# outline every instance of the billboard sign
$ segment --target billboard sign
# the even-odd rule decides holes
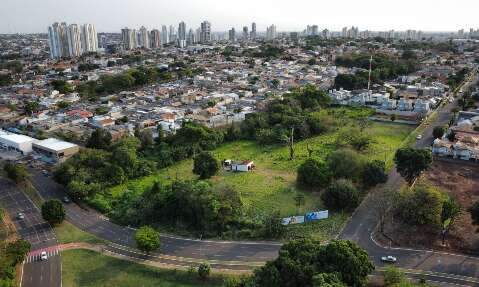
[[[320,211],[307,213],[305,217],[306,219],[306,221],[315,221],[328,218],[329,217],[329,213],[328,210],[323,210],[325,211]]]
[[[282,225],[299,224],[304,223],[305,221],[305,216],[292,216],[294,217],[290,217],[284,218],[282,220]]]

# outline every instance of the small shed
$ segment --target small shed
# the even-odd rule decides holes
[[[231,165],[231,171],[236,171],[247,172],[253,170],[255,166],[254,167],[254,162],[250,160],[245,160],[247,161],[236,162],[232,162]]]

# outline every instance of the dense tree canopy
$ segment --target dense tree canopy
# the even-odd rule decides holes
[[[422,184],[417,184],[412,190],[408,189],[404,189],[401,193],[399,199],[396,203],[396,208],[402,220],[407,223],[414,225],[429,225],[437,227],[441,225],[441,217],[443,209],[443,203],[448,199],[440,191],[428,185]]]
[[[315,241],[308,239],[303,239],[299,240],[292,240],[281,247],[278,258],[273,261],[269,261],[266,265],[254,271],[254,286],[269,287],[280,287],[284,286],[293,287],[332,286],[365,286],[367,280],[367,276],[373,271],[374,267],[370,261],[366,252],[360,248],[354,243],[349,241],[333,240],[327,245],[321,245],[319,241]],[[329,285],[317,285],[322,282]]]
[[[365,187],[372,187],[376,185],[381,183],[385,183],[387,180],[388,176],[386,173],[385,165],[383,161],[373,160],[373,161],[366,163],[362,175],[362,181]]]
[[[109,131],[105,129],[98,129],[94,130],[88,139],[86,145],[87,148],[101,149],[108,150],[111,144],[112,138],[112,137]]]
[[[394,160],[396,165],[396,169],[407,182],[411,185],[418,176],[424,171],[428,169],[432,162],[432,158],[431,151],[424,149],[401,148],[396,151]]]
[[[363,160],[360,155],[356,152],[352,150],[348,149],[341,149],[333,152],[328,156],[327,160],[328,166],[330,170],[335,178],[345,178],[353,180],[359,179],[361,175],[363,168],[364,164]]]
[[[18,184],[24,182],[29,177],[28,173],[26,169],[23,165],[10,163],[11,162],[7,162],[4,166],[4,170],[8,178],[14,181],[14,182]]]

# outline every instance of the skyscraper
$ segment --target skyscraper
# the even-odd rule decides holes
[[[211,42],[211,23],[207,21],[205,21],[201,23],[200,43],[201,42],[203,44]]]
[[[91,52],[96,52],[98,48],[98,38],[95,27],[91,24],[87,24],[80,26],[76,24],[72,24],[68,26],[64,23],[55,23],[48,28],[48,39],[50,50],[50,54],[52,58],[71,57],[77,57],[84,53]]]
[[[154,49],[157,49],[161,47],[161,38],[160,31],[157,29],[153,29],[150,34],[150,47]]]
[[[148,49],[150,48],[149,37],[149,31],[143,26],[142,26],[139,31],[139,43],[138,43],[141,48],[145,48]]]
[[[122,29],[122,40],[124,49],[128,50],[135,49],[137,46],[137,42],[136,31],[133,29],[126,28]]]
[[[257,35],[256,34],[256,23],[253,22],[252,24],[251,31],[250,39],[253,40],[255,40]]]
[[[245,26],[243,28],[243,33],[242,37],[243,41],[247,41],[249,39],[249,35],[248,28],[249,27]]]
[[[268,27],[267,26],[266,39],[269,40],[274,40],[277,36],[277,29],[275,25],[274,24],[272,25]]]
[[[162,45],[165,45],[169,43],[169,38],[168,31],[166,25],[163,25],[162,28],[161,35],[162,41],[161,39]]]
[[[95,26],[91,24],[86,24],[81,26],[81,40],[83,53],[92,52],[96,52],[98,49],[98,38]]]
[[[76,24],[72,24],[68,26],[67,35],[69,51],[69,55],[73,57],[77,57],[81,55],[82,53],[82,45],[80,29],[78,25]]]
[[[183,48],[186,46],[186,25],[183,21],[179,23],[177,41],[178,47]]]
[[[235,28],[231,28],[228,32],[229,37],[228,38],[230,42],[236,42],[236,39]]]
[[[196,36],[194,31],[192,30],[194,29],[190,29],[188,33],[186,43],[187,41],[187,45],[194,45],[196,42]]]
[[[175,29],[171,24],[169,27],[169,43],[173,43],[176,42],[177,37]]]
[[[69,57],[68,34],[68,28],[66,23],[55,23],[50,27],[48,29],[49,38],[50,54],[53,59],[54,58]]]

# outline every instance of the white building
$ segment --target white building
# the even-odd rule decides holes
[[[86,24],[81,26],[81,37],[82,47],[83,53],[94,52],[98,51],[98,38],[95,26],[92,24]]]
[[[66,159],[79,152],[79,146],[75,144],[63,141],[53,138],[49,138],[47,139],[34,142],[32,146],[34,151],[38,154],[42,155],[46,159],[50,161],[56,162],[60,162]]]
[[[142,26],[139,31],[139,41],[138,46],[142,48],[149,49],[150,47],[150,40],[149,31],[143,26]]]
[[[82,54],[82,50],[81,35],[79,26],[75,24],[71,24],[68,28],[67,35],[68,40],[69,54],[74,57],[78,57]]]
[[[32,152],[32,145],[36,140],[33,138],[24,135],[20,135],[11,133],[1,130],[0,131],[0,148],[5,149],[11,151],[15,151],[25,155]]]
[[[205,21],[201,23],[200,32],[200,43],[203,44],[211,42],[211,24],[209,21]]]

